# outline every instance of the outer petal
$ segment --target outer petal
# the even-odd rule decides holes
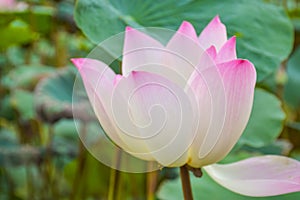
[[[215,46],[217,50],[220,50],[223,45],[227,40],[227,36],[226,29],[225,25],[221,23],[219,16],[216,16],[205,28],[201,33],[199,37],[199,41],[201,46],[205,49],[206,49],[213,45]]]
[[[194,71],[199,62],[201,56],[204,51],[200,46],[194,27],[188,22],[184,21],[181,25],[178,30],[167,44],[166,49],[168,53],[163,58],[164,64],[177,72],[183,79],[183,83],[179,85],[185,85],[192,72]]]
[[[193,118],[193,112],[191,104],[183,89],[170,81],[158,75],[146,72],[137,72],[133,71],[129,76],[121,79],[115,88],[112,102],[114,113],[114,118],[117,123],[119,128],[125,133],[121,135],[124,142],[129,146],[136,146],[143,142],[146,144],[150,152],[133,151],[132,154],[140,154],[140,156],[150,154],[154,156],[156,160],[164,166],[180,166],[186,163],[188,158],[186,152],[192,141],[195,134],[192,128]]]
[[[140,68],[147,70],[151,70],[152,68],[156,68],[160,67],[162,58],[162,54],[165,50],[164,46],[156,40],[149,36],[137,30],[130,27],[126,28],[124,43],[123,54],[122,70],[122,74],[126,76],[133,70],[140,70]]]
[[[83,58],[73,59],[71,60],[78,69],[83,80],[84,85],[86,89],[88,96],[94,111],[99,120],[101,125],[111,140],[126,151],[132,151],[133,147],[124,143],[121,137],[122,131],[118,127],[115,122],[113,118],[113,114],[111,108],[111,102],[112,94],[114,86],[120,79],[120,75],[116,75],[108,66],[101,62],[97,60]],[[139,147],[134,147],[135,148],[145,149],[145,143]],[[152,159],[151,155],[147,156],[142,157],[148,160]]]
[[[199,135],[205,135],[201,143],[195,144],[198,148],[199,154],[197,162],[190,164],[195,167],[198,167],[214,163],[220,160],[227,155],[241,135],[248,121],[252,107],[255,83],[256,81],[256,74],[254,66],[248,60],[236,60],[218,65],[219,75],[212,68],[208,68],[208,70],[203,72],[203,76],[207,83],[206,85],[208,92],[199,93],[202,96],[198,99],[204,99],[209,98],[208,91],[210,93],[211,107],[212,105],[211,123],[206,132],[199,133]],[[223,85],[220,84],[218,80],[221,77]],[[206,112],[205,115],[209,115]]]
[[[218,53],[215,60],[216,63],[221,63],[237,59],[236,52],[236,38],[237,37],[233,36],[224,44]]]
[[[114,141],[120,145],[122,142],[118,136],[117,131],[115,125],[111,119],[111,114],[108,108],[112,92],[113,86],[113,82],[116,75],[107,65],[97,60],[90,59],[84,58],[73,58],[72,61],[79,71],[81,76],[88,95],[89,99],[94,110],[99,120],[105,131],[109,136]]]
[[[203,167],[213,179],[221,185],[232,191],[245,195],[252,196],[271,196],[283,194],[293,192],[300,191],[300,162],[286,157],[272,155],[274,156],[266,156],[256,157],[230,164],[216,164],[209,166]]]
[[[199,115],[198,120],[194,124],[198,124],[197,135],[191,146],[190,151],[190,159],[188,164],[194,167],[199,167],[203,166],[203,160],[200,159],[200,150],[202,146],[211,146],[217,141],[222,130],[225,119],[224,114],[226,110],[225,91],[223,82],[222,77],[219,71],[211,57],[214,56],[210,53],[215,51],[213,46],[206,51],[208,52],[203,54],[200,62],[200,66],[193,73],[190,79],[186,88],[187,93],[191,99],[195,98],[197,103],[198,107],[193,109],[198,110]],[[214,124],[211,122],[218,122]],[[205,148],[209,151],[208,147]],[[204,153],[205,151],[201,152]]]
[[[252,63],[246,60],[236,60],[219,65],[217,65],[223,80],[226,97],[226,113],[223,114],[225,120],[223,128],[218,137],[217,140],[212,143],[204,142],[200,150],[200,158],[203,158],[207,164],[213,162],[223,159],[232,148],[235,144],[243,132],[246,126],[249,119],[252,108],[254,94],[254,90],[256,81],[256,72],[254,67]],[[212,121],[212,125],[209,130],[215,131],[214,130],[213,126],[219,122],[217,121]],[[219,115],[220,113],[216,114]]]
[[[177,31],[165,47],[159,42],[147,35],[137,30],[127,27],[125,37],[123,55],[123,65],[122,67],[123,75],[127,76],[132,71],[146,71],[160,75],[170,80],[180,86],[184,87],[189,77],[199,62],[199,60],[203,51],[199,44],[196,33],[192,25],[184,21]]]

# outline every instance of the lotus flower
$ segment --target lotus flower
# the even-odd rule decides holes
[[[3,9],[10,9],[14,7],[15,3],[15,1],[13,0],[0,0],[0,7],[1,11]]]
[[[19,11],[24,10],[27,8],[27,4],[23,2],[19,2],[14,0],[0,0],[0,10],[3,11],[10,11],[15,10]]]
[[[287,157],[277,156],[267,156],[255,157],[231,164],[215,164],[227,155],[240,137],[248,122],[252,107],[256,77],[256,72],[254,66],[250,61],[243,59],[238,59],[236,55],[236,38],[232,37],[227,40],[226,28],[217,15],[198,36],[193,26],[188,22],[183,22],[177,31],[165,46],[147,34],[129,27],[126,28],[123,51],[122,75],[116,75],[107,65],[100,61],[86,58],[71,59],[78,69],[82,78],[92,106],[103,128],[112,141],[125,151],[143,160],[156,161],[163,166],[172,167],[178,167],[187,164],[192,167],[205,169],[210,176],[221,185],[237,193],[252,196],[265,196],[276,195],[300,190],[300,163]]]

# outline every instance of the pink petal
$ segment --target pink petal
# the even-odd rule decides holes
[[[237,59],[236,52],[236,38],[237,37],[233,36],[224,44],[218,53],[215,60],[217,64],[218,63],[221,63],[229,61],[236,59]]]
[[[193,39],[195,43],[198,43],[198,40],[196,32],[192,24],[186,21],[183,21],[176,33],[177,36],[173,36],[173,38],[176,37],[181,37],[180,35],[178,36],[178,34],[178,33],[182,35],[185,37],[189,37],[192,41]]]
[[[137,30],[130,27],[126,28],[124,43],[123,54],[122,70],[122,74],[126,76],[133,70],[140,70],[142,68],[146,70],[150,70],[157,65],[161,64],[162,56],[162,52],[164,52],[164,46],[154,39],[147,35]]]
[[[216,16],[204,29],[201,33],[199,37],[199,41],[201,46],[205,49],[209,48],[210,46],[214,45],[218,51],[220,50],[223,45],[227,40],[227,36],[226,29],[225,25],[221,23],[219,16]]]
[[[269,156],[263,156],[251,158],[245,160],[230,164],[216,164],[209,166],[203,167],[213,179],[221,185],[228,189],[240,194],[250,196],[271,196],[283,194],[300,191],[300,162],[296,160],[287,157],[271,155]]]
[[[193,112],[191,104],[183,89],[161,76],[146,72],[134,71],[127,76],[121,79],[114,89],[114,94],[112,100],[114,118],[120,129],[124,132],[121,136],[124,142],[129,146],[137,147],[146,144],[147,149],[143,151],[135,148],[133,152],[128,152],[140,156],[151,154],[162,166],[180,166],[187,162],[187,150],[191,143],[196,132],[192,130],[193,117]]]
[[[191,74],[199,63],[200,57],[204,50],[200,47],[196,33],[194,27],[188,22],[184,21],[181,25],[178,30],[173,36],[168,43],[166,47],[166,53],[163,57],[163,61],[164,65],[174,70],[182,77],[182,81],[178,85],[185,85],[187,81]]]
[[[198,157],[195,156],[196,151],[190,164],[195,167],[203,166],[217,162],[227,155],[241,135],[248,121],[252,107],[255,83],[256,81],[256,74],[254,66],[249,61],[243,60],[236,60],[218,65],[218,72],[216,72],[214,68],[208,68],[202,72],[202,81],[200,77],[198,83],[196,82],[202,90],[197,93],[199,101],[200,109],[205,109],[204,118],[210,117],[210,119],[203,120],[206,124],[210,122],[209,126],[205,125],[199,129],[198,135],[201,135],[199,142],[194,144],[193,148],[198,150]]]
[[[217,51],[215,47],[212,45],[211,47],[206,50],[207,54],[211,57],[212,60],[215,60],[217,55]]]
[[[116,76],[114,72],[105,64],[100,61],[92,59],[84,58],[75,58],[71,60],[76,67],[79,71],[89,98],[91,104],[95,113],[99,120],[101,125],[107,134],[115,143],[124,148],[127,148],[118,135],[118,129],[115,124],[113,120],[112,115],[110,108],[110,100],[112,95],[113,87],[113,83]]]
[[[200,151],[201,147],[206,145],[202,143],[208,142],[207,146],[212,145],[213,142],[217,140],[222,129],[225,120],[223,116],[225,112],[225,89],[224,89],[222,77],[219,71],[214,62],[209,54],[210,50],[208,48],[207,52],[202,55],[200,63],[198,69],[194,71],[188,83],[186,90],[191,99],[196,99],[197,104],[199,108],[193,108],[199,112],[198,121],[194,122],[198,124],[197,135],[191,146],[189,154],[190,154],[190,159],[188,164],[194,167],[199,167],[203,166],[204,161],[200,157]],[[219,122],[214,124],[211,123],[217,121]]]
[[[227,155],[227,154],[232,148],[235,144],[243,132],[246,126],[249,119],[252,108],[255,84],[256,82],[256,72],[254,67],[252,63],[246,60],[235,60],[217,66],[222,76],[223,80],[226,97],[226,99],[219,99],[220,103],[226,101],[226,113],[221,113],[223,118],[225,119],[223,126],[222,131],[217,134],[216,140],[214,140],[210,137],[205,141],[201,147],[200,152],[200,158],[202,158],[208,162],[212,160],[218,161]],[[212,121],[212,125],[219,123],[219,120],[215,121]],[[208,135],[214,134],[216,133],[208,133]],[[212,131],[215,128],[210,127]],[[219,116],[215,119],[217,119],[221,116]],[[219,115],[220,113],[216,114]]]

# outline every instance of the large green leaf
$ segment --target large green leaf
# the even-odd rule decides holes
[[[44,120],[50,122],[54,122],[62,118],[72,118],[73,114],[72,113],[72,96],[73,86],[75,79],[76,75],[73,70],[67,68],[60,71],[47,78],[40,81],[37,86],[35,92],[35,104],[36,110],[39,116]]]
[[[78,88],[77,88],[75,93],[73,93],[73,88],[76,77],[75,68],[66,68],[54,73],[51,76],[40,81],[37,85],[35,92],[35,107],[38,114],[42,119],[48,122],[52,123],[57,121],[63,118],[73,118],[73,111],[80,112],[75,109],[80,109],[83,117],[89,117],[87,108],[89,104],[86,94],[83,88],[83,85],[77,84]],[[74,107],[71,106],[74,105]]]
[[[289,60],[287,64],[287,67],[288,81],[284,89],[284,98],[287,103],[294,108],[296,108],[300,106],[300,94],[299,90],[300,86],[300,47],[298,47]]]
[[[205,199],[222,200],[226,199],[235,200],[257,199],[264,200],[285,200],[300,199],[300,192],[296,193],[278,196],[272,197],[262,197],[258,198],[250,197],[243,196],[232,192],[226,189],[219,185],[215,182],[204,172],[203,178],[195,178],[193,175],[191,178],[192,186],[194,197],[194,199]],[[158,194],[159,199],[164,200],[179,200],[183,199],[182,191],[181,186],[180,179],[173,181],[167,181],[161,185]]]
[[[136,0],[78,0],[75,10],[75,19],[77,24],[87,36],[92,41],[97,44],[107,38],[113,35],[124,31],[126,25],[137,27],[164,27],[176,30],[183,20],[191,21],[197,29],[198,34],[215,15],[219,14],[222,20],[227,26],[229,36],[233,35],[237,35],[237,47],[239,57],[246,58],[252,61],[256,66],[258,74],[258,82],[277,69],[279,65],[289,54],[292,48],[293,40],[293,29],[290,21],[282,8],[267,3],[261,0],[229,0],[225,1],[219,0],[186,1],[168,0],[164,1],[154,0],[148,0],[144,1]]]
[[[17,89],[19,90],[14,90],[11,96],[10,102],[12,107],[13,107],[20,117],[20,118],[24,120],[28,119],[32,119],[35,117],[34,106],[34,100],[33,95],[32,93],[25,90]]]
[[[12,89],[17,88],[32,89],[40,79],[54,72],[55,70],[54,68],[46,66],[19,66],[19,67],[9,71],[9,73],[5,76],[4,76],[2,80],[2,84],[6,87]]]
[[[253,147],[261,147],[269,144],[273,142],[280,134],[283,127],[283,121],[285,117],[285,113],[283,111],[281,107],[281,103],[279,99],[273,95],[261,89],[256,89],[255,94],[253,108],[248,124],[246,128],[239,141],[240,144],[245,144],[249,145]]]

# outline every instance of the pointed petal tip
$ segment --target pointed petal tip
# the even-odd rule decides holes
[[[214,45],[211,45],[207,50],[206,48],[206,53],[214,60],[217,55],[217,51]]]
[[[180,26],[178,30],[180,32],[185,32],[185,30],[189,30],[192,29],[193,30],[194,29],[193,25],[189,22],[187,21],[183,21]]]
[[[187,21],[183,21],[177,31],[177,33],[180,33],[180,35],[183,35],[193,40],[197,43],[198,43],[198,40],[196,31],[194,27],[191,23]]]
[[[246,64],[254,67],[253,63],[246,59],[237,59],[237,64],[239,65]]]
[[[202,31],[199,36],[200,45],[201,43],[205,49],[210,47],[211,45],[215,45],[215,46],[219,52],[220,49],[227,40],[227,34],[226,27],[221,21],[219,17],[219,14],[212,19]]]
[[[228,39],[229,41],[236,42],[236,36],[235,35],[233,36]]]
[[[125,30],[128,31],[129,31],[133,30],[133,28],[129,26],[126,26]]]
[[[123,77],[122,75],[118,74],[117,74],[114,79],[113,81],[113,85],[116,86]]]
[[[212,25],[213,24],[221,26],[219,25],[224,26],[225,26],[222,22],[219,15],[216,15],[211,21]]]
[[[129,77],[133,79],[135,79],[145,76],[149,76],[149,74],[153,74],[153,73],[145,71],[141,71],[133,70],[128,74],[130,75],[126,76],[126,78],[130,78]],[[157,74],[156,76],[158,76]]]
[[[132,72],[131,70],[131,75],[134,76],[139,74],[139,72],[134,70]]]
[[[237,59],[237,65],[242,64],[246,64],[247,62],[251,63],[247,60],[245,59]]]
[[[236,62],[235,65],[235,66],[240,67],[242,67],[251,68],[254,72],[256,75],[256,72],[254,64],[250,61],[246,59],[237,59],[232,61],[233,63]]]
[[[82,67],[85,60],[84,58],[72,58],[70,59],[71,61],[75,66],[79,71]]]
[[[237,59],[236,62],[237,60],[237,65],[235,65],[239,68],[245,69],[246,70],[247,68],[248,77],[249,75],[249,78],[251,73],[252,75],[253,80],[252,78],[254,85],[256,82],[257,76],[256,69],[253,63],[250,61],[246,59]]]
[[[220,16],[218,15],[216,15],[213,19],[212,21],[214,21],[218,23],[222,23],[220,19]]]

